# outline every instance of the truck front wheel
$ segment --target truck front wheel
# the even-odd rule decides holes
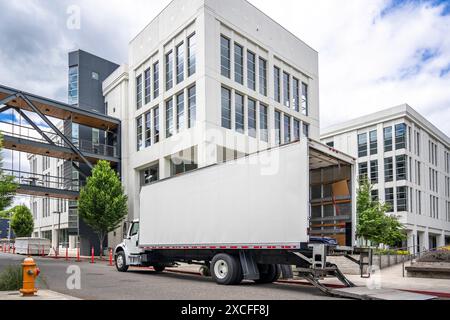
[[[116,262],[115,260],[116,267],[119,272],[127,272],[128,270],[128,265],[126,264],[126,260],[125,253],[122,251],[121,251],[117,253],[116,258]]]
[[[242,270],[238,259],[230,255],[226,254],[217,254],[213,259],[211,263],[211,274],[213,278],[218,284],[223,285],[232,285],[236,284],[241,281],[242,274]]]

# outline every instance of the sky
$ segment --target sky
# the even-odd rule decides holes
[[[450,73],[450,0],[344,0],[249,0],[253,4],[319,52],[321,127],[325,128],[336,123],[407,102],[446,134],[450,135]],[[170,0],[132,0],[125,2],[118,0],[26,0],[18,1],[0,0],[0,43],[5,44],[0,49],[0,83],[67,102],[67,52],[80,48],[120,64],[127,62],[128,42],[141,30],[168,4]],[[73,18],[79,13],[79,24],[73,22]]]
[[[320,104],[322,128],[353,118],[405,103],[412,106],[446,134],[450,135],[450,23],[450,0],[275,0],[249,0],[253,4],[319,52]],[[70,50],[82,49],[120,64],[127,62],[128,44],[170,1],[164,0],[121,0],[0,0],[0,83],[61,101],[67,102],[67,55]],[[10,163],[12,159],[5,154],[5,162]]]

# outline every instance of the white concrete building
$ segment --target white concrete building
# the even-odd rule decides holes
[[[402,245],[421,250],[432,249],[450,243],[450,138],[408,105],[402,105],[327,128],[323,131],[321,137],[323,142],[336,149],[358,158],[358,169],[360,175],[367,175],[374,186],[373,196],[391,205],[393,214],[399,216],[407,231],[407,243]]]
[[[122,177],[129,199],[130,220],[139,217],[139,191],[141,186],[156,180],[167,178],[199,167],[203,167],[307,136],[319,140],[319,104],[318,53],[245,0],[174,0],[143,30],[130,42],[128,63],[115,71],[103,84],[104,93],[109,115],[122,119]],[[116,234],[117,240],[123,235]]]

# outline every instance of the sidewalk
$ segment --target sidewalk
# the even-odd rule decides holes
[[[47,290],[39,290],[37,294],[35,296],[29,297],[22,297],[20,293],[16,291],[12,292],[8,291],[2,292],[0,290],[0,300],[14,300],[29,301],[34,300],[32,301],[41,300],[80,300],[80,299],[62,294],[53,291]]]

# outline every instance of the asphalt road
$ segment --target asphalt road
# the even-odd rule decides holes
[[[257,285],[251,282],[245,282],[239,286],[230,286],[226,287],[215,284],[211,279],[198,276],[168,272],[157,274],[147,269],[140,269],[132,270],[126,273],[118,273],[114,267],[110,267],[106,261],[93,264],[86,262],[77,263],[45,258],[34,258],[42,272],[38,281],[38,287],[51,290],[79,298],[93,300],[211,300],[320,300],[333,299],[326,296],[316,289],[311,287],[292,284],[279,284]],[[0,273],[7,265],[19,265],[25,257],[15,255],[0,253]],[[71,266],[80,272],[80,281],[81,289],[69,289],[66,282],[71,275],[66,273]],[[76,281],[69,281],[69,286],[76,284]]]

